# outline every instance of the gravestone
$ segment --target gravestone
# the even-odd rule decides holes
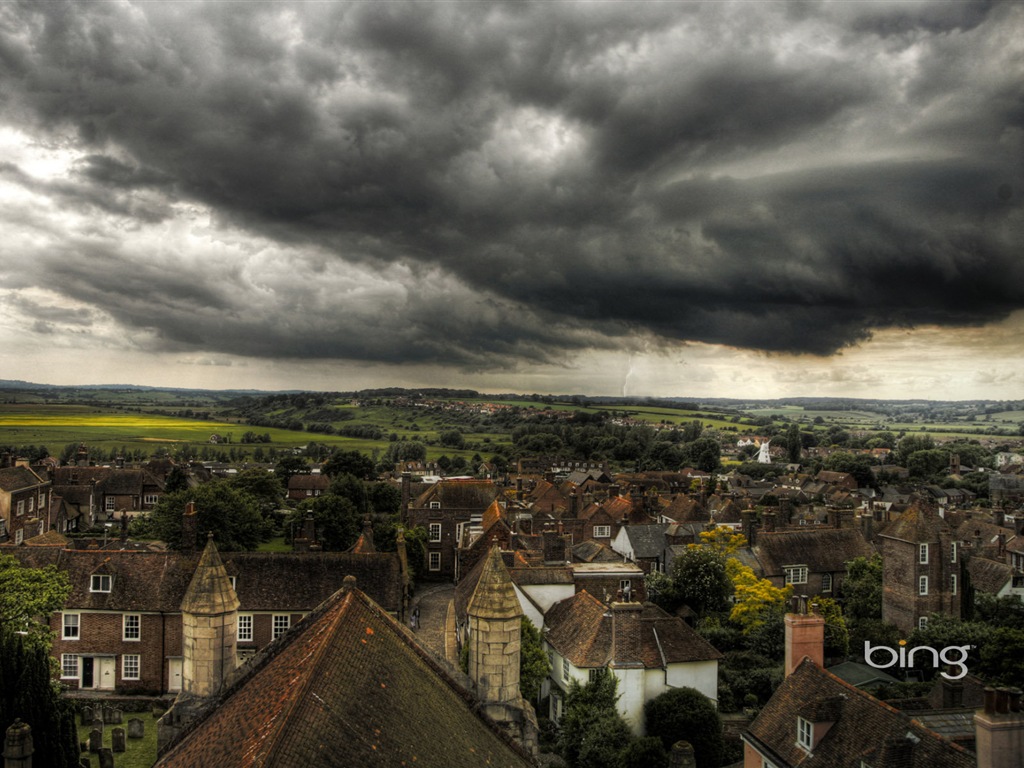
[[[94,719],[93,706],[87,705],[82,708],[81,713],[81,725],[89,725]]]
[[[145,732],[145,724],[143,720],[139,718],[129,718],[127,725],[127,736],[131,739],[139,739],[144,738]]]
[[[122,712],[121,710],[111,706],[104,706],[102,710],[102,716],[104,723],[111,724],[120,724],[122,721]]]
[[[94,728],[91,731],[89,737],[89,752],[96,753],[102,748],[103,742],[103,732],[101,728]]]
[[[80,757],[79,764],[80,768],[91,768],[91,761],[89,757]]]
[[[102,732],[104,729],[104,725],[103,720],[98,717],[94,717],[92,724],[94,729],[98,729]]]
[[[114,768],[114,759],[112,750],[109,748],[102,748],[99,753],[99,764],[100,768]]]
[[[126,748],[125,739],[126,737],[124,728],[116,727],[112,729],[112,749],[114,753],[125,752]]]
[[[88,749],[88,740],[79,742],[80,752],[86,752]]]

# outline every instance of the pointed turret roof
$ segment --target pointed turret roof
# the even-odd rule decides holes
[[[219,554],[211,532],[205,547],[181,604],[181,611],[193,614],[214,615],[237,610],[240,604]]]
[[[467,608],[467,613],[471,616],[490,619],[509,619],[523,614],[509,574],[503,562],[499,546],[495,545],[491,549],[484,563],[481,574]]]

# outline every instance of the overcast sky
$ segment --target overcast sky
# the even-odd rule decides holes
[[[119,383],[211,387],[342,389],[392,385],[467,386],[489,391],[760,397],[803,395],[1008,399],[1024,397],[1024,2],[472,2],[46,2],[0,3],[0,378],[56,383]]]

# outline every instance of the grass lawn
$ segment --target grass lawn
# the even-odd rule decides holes
[[[126,753],[114,753],[115,765],[119,768],[150,768],[156,760],[157,742],[157,720],[148,711],[139,713],[124,713],[124,722],[121,726],[109,725],[104,726],[103,747],[112,747],[112,732],[115,727],[123,727],[127,733],[127,720],[132,717],[139,717],[145,724],[145,735],[143,739],[126,739]],[[84,726],[78,725],[79,741],[88,742],[91,726]],[[82,756],[90,756],[93,766],[98,765],[99,760],[98,755],[85,752]]]

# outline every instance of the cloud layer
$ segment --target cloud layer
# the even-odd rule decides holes
[[[0,101],[9,148],[0,167],[0,225],[5,233],[4,306],[25,318],[24,331],[50,335],[70,329],[98,344],[124,343],[145,350],[402,363],[444,362],[470,369],[567,360],[580,351],[675,345],[689,340],[763,351],[828,355],[892,327],[985,325],[1024,307],[1024,7],[1017,3],[822,3],[785,3],[31,3],[0,5]]]

